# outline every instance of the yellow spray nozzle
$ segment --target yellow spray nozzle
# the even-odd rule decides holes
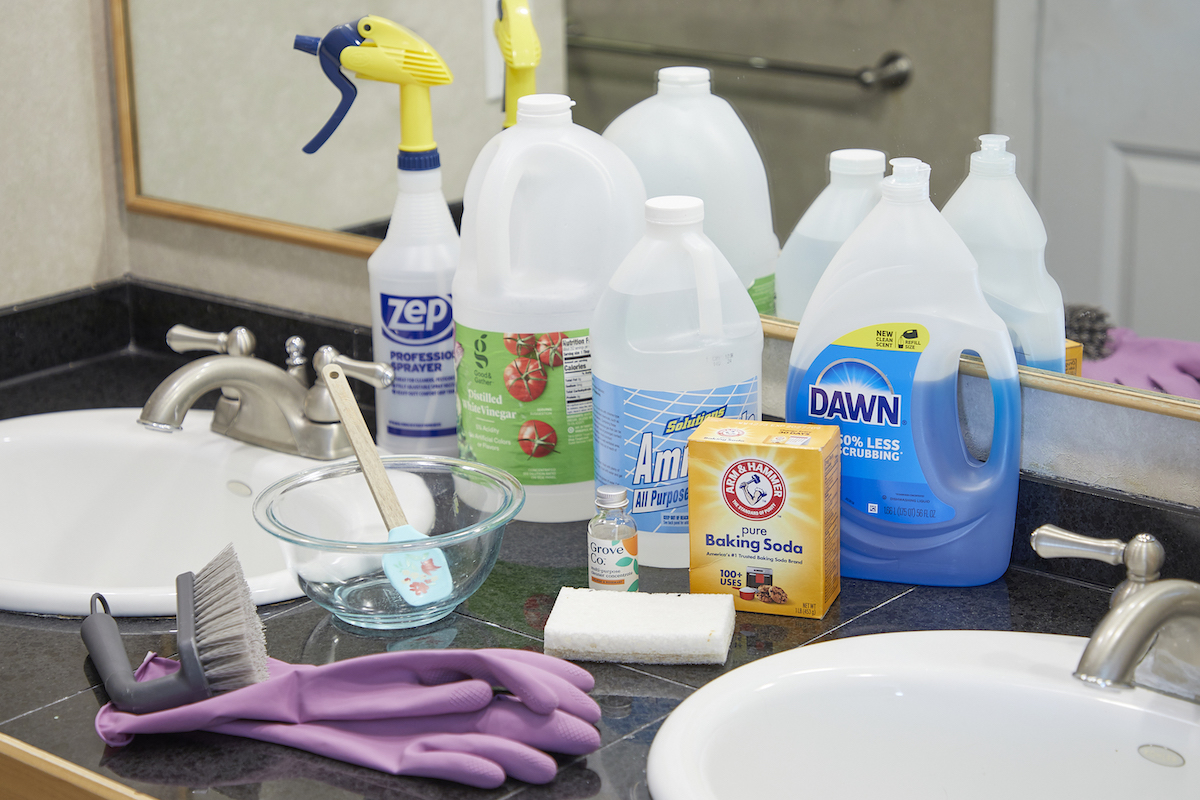
[[[368,15],[358,21],[358,31],[364,40],[362,44],[344,48],[340,55],[341,64],[359,77],[377,81],[394,83],[400,85],[401,117],[401,150],[410,152],[432,150],[437,146],[433,138],[429,91],[430,86],[450,84],[454,78],[441,56],[418,35],[396,23],[378,16]]]
[[[502,56],[506,64],[505,93],[506,128],[516,123],[517,99],[536,92],[535,69],[541,61],[541,50],[540,41],[535,29],[527,0],[500,0],[500,18],[494,24],[494,30]]]

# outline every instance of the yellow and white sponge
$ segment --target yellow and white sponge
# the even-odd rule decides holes
[[[570,660],[646,664],[723,664],[727,657],[734,629],[735,613],[732,594],[660,594],[595,590],[562,587],[544,630],[544,649],[546,654]]]

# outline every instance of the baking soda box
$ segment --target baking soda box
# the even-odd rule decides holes
[[[840,433],[836,426],[736,420],[717,418],[704,421],[688,439],[690,592],[733,594],[736,610],[822,619],[840,590]]]

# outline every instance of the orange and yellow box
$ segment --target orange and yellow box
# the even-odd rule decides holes
[[[798,424],[716,418],[704,421],[688,439],[690,592],[733,594],[736,610],[822,619],[840,590],[840,435],[837,426]]]

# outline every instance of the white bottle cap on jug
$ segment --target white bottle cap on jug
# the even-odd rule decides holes
[[[711,83],[710,72],[707,68],[690,66],[674,66],[660,69],[657,74],[658,80],[657,89],[658,93],[711,93]]]
[[[646,222],[670,225],[692,224],[702,222],[704,218],[704,202],[699,198],[679,195],[653,197],[646,201]]]
[[[1006,143],[1010,137],[1000,134],[985,134],[978,137],[981,143],[981,150],[971,153],[970,160],[970,169],[972,173],[979,175],[990,175],[999,176],[1015,174],[1015,154],[1006,151]]]
[[[829,169],[831,173],[856,175],[869,174],[882,175],[886,168],[886,157],[882,151],[867,149],[840,149],[832,152],[829,157]]]
[[[928,199],[929,194],[930,166],[919,159],[908,157],[891,159],[892,174],[883,179],[882,186],[883,195],[886,199],[907,201]]]
[[[517,121],[537,124],[546,122],[560,124],[565,121],[569,123],[572,119],[571,108],[575,103],[569,96],[560,94],[534,94],[524,96],[518,99]]]

